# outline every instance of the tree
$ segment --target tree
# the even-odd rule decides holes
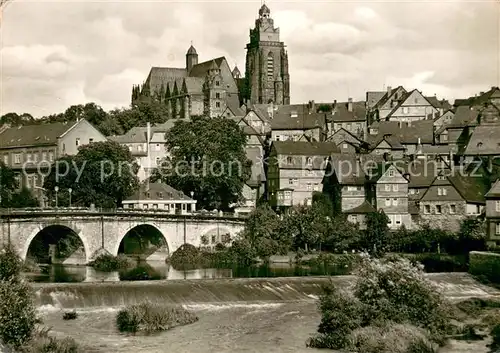
[[[0,162],[0,208],[5,208],[10,207],[11,198],[18,186],[17,180],[16,180],[14,172],[1,161]]]
[[[0,126],[4,124],[8,124],[12,126],[27,125],[36,124],[36,120],[31,115],[26,113],[19,115],[16,113],[13,112],[5,114],[0,118]]]
[[[72,204],[77,205],[88,206],[94,203],[97,207],[112,208],[120,206],[123,199],[133,194],[139,188],[139,182],[137,176],[138,166],[128,149],[112,141],[107,141],[90,144],[80,147],[78,154],[74,156],[66,156],[59,159],[54,164],[49,176],[45,180],[44,186],[50,199],[55,197],[55,186],[59,187],[58,196],[61,195],[61,205],[65,205],[67,202],[64,196],[69,194],[68,189],[72,188]]]
[[[14,208],[39,207],[39,202],[34,196],[30,190],[26,188],[22,188],[21,190],[13,194],[12,195],[9,207]]]
[[[160,168],[158,168],[152,180],[161,180],[167,184],[188,194],[194,191],[194,196],[201,208],[227,210],[242,199],[242,188],[251,175],[251,161],[247,159],[245,151],[246,136],[235,121],[223,118],[213,118],[199,117],[188,121],[179,120],[166,135],[166,145],[171,154],[171,158],[163,161]]]
[[[361,237],[361,232],[357,224],[354,224],[348,221],[345,215],[341,214],[333,218],[331,222],[331,226],[325,237],[324,244],[325,250],[333,251],[339,253],[356,248],[358,247]]]
[[[366,216],[366,225],[367,229],[364,233],[363,245],[365,246],[367,250],[375,256],[383,255],[387,248],[389,236],[388,218],[382,209],[381,211],[368,213]]]

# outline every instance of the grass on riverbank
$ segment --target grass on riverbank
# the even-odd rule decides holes
[[[121,332],[137,333],[138,332],[150,333],[169,330],[175,327],[190,324],[198,321],[198,317],[185,309],[177,306],[170,306],[151,303],[145,303],[129,306],[123,309],[117,314],[116,321],[117,328]]]

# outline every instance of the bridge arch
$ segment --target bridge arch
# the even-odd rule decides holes
[[[126,228],[124,232],[122,230],[122,234],[119,234],[116,242],[113,246],[112,251],[112,255],[116,256],[120,253],[120,248],[124,246],[124,240],[135,231],[153,231],[160,235],[165,245],[166,245],[168,254],[172,253],[172,244],[170,240],[164,233],[159,226],[154,223],[150,222],[138,222],[133,224]]]
[[[68,233],[76,235],[83,245],[85,256],[85,263],[88,263],[91,254],[89,252],[89,245],[87,240],[85,236],[81,232],[77,231],[70,226],[66,224],[58,223],[54,223],[48,225],[42,226],[32,231],[22,246],[21,250],[20,255],[23,260],[26,260],[31,246],[36,237],[43,234],[45,232],[55,231],[59,230],[68,232]]]

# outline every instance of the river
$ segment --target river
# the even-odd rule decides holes
[[[340,287],[346,288],[353,285],[353,276],[338,276],[332,277],[249,278],[231,279],[216,279],[103,282],[99,283],[34,283],[40,312],[46,326],[52,327],[52,333],[59,336],[71,336],[85,347],[85,352],[121,352],[125,353],[150,352],[181,352],[192,353],[219,352],[285,352],[296,353],[317,351],[305,347],[306,339],[315,332],[320,319],[317,309],[317,298],[323,284],[332,281]],[[140,302],[145,300],[182,305],[199,316],[199,322],[151,336],[131,336],[118,333],[114,324],[116,314],[121,306]],[[479,284],[466,274],[460,273],[428,275],[441,288],[446,296],[455,299],[473,296],[478,297],[500,294],[493,289]],[[486,342],[453,342],[439,353],[463,353],[467,352],[486,353]],[[62,321],[62,312],[75,309],[79,315],[75,321]]]

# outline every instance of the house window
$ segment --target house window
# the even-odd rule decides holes
[[[215,83],[216,86],[219,86],[220,85],[220,81],[216,80]]]
[[[445,188],[438,188],[438,195],[441,196],[446,196],[447,194],[447,189]]]
[[[38,162],[38,156],[39,158],[38,153],[34,153],[33,156],[34,162]]]
[[[390,184],[386,184],[385,187],[385,191],[391,191],[391,185]]]
[[[160,164],[161,158],[160,157],[156,157],[155,160],[157,166],[161,165]]]
[[[357,215],[349,215],[349,221],[353,223],[358,223],[358,219]]]
[[[311,157],[307,157],[306,163],[307,165],[311,165],[312,164],[312,160]]]
[[[215,95],[216,100],[217,99],[220,99],[220,94],[218,91]]]
[[[315,184],[313,188],[314,191],[319,191],[319,184]]]
[[[288,164],[292,164],[293,160],[292,157],[287,157],[287,161],[286,159],[287,163]]]
[[[154,209],[158,209],[158,204],[153,204],[152,207]]]
[[[408,107],[404,107],[402,108],[403,114],[408,114]]]
[[[285,197],[285,199],[290,199],[291,197],[291,193],[292,195],[291,191],[285,191],[284,195]]]
[[[393,191],[396,192],[398,191],[398,184],[394,184],[393,187]]]
[[[14,156],[14,160],[15,164],[20,164],[21,162],[21,154],[15,154]]]
[[[496,235],[500,235],[500,222],[498,223],[496,223]]]
[[[312,184],[311,183],[307,183],[307,191],[311,191],[312,189]]]
[[[280,135],[276,135],[275,138],[276,141],[280,141]]]
[[[402,216],[400,214],[396,214],[398,215],[395,215],[395,223],[398,225],[400,225],[402,220]]]
[[[442,209],[441,205],[436,205],[436,214],[440,214],[442,213]]]
[[[450,214],[455,214],[456,212],[456,205],[452,204],[450,206]]]
[[[398,204],[398,199],[396,198],[394,198],[392,204],[394,205],[392,206],[397,206]]]
[[[444,141],[448,141],[448,135],[446,134],[442,134],[441,136],[441,140]]]
[[[144,209],[148,209],[149,207],[149,205],[148,204],[144,204],[143,207]]]
[[[156,147],[156,151],[160,151],[161,149],[161,145],[160,144],[156,144],[155,149]]]
[[[76,138],[75,142],[76,144],[76,146],[80,146],[80,138]]]
[[[52,162],[53,162],[54,158],[54,154],[51,150],[48,155],[49,157],[49,161]]]
[[[343,149],[347,149],[348,148],[348,144],[347,143],[343,143],[342,146]]]
[[[385,206],[390,206],[391,204],[391,199],[387,198],[386,200],[385,198]]]
[[[94,139],[93,141],[93,138],[89,138],[89,144],[93,143]]]
[[[220,108],[220,102],[216,102],[216,108]]]
[[[46,161],[47,159],[47,153],[48,152],[44,151],[42,153],[42,161]]]
[[[295,178],[291,178],[290,180],[289,178],[289,184],[292,185],[297,185],[298,181],[299,180]]]
[[[357,191],[357,187],[353,186],[349,186],[347,187],[347,191],[353,192],[351,191]]]
[[[32,157],[31,153],[28,153],[27,156],[27,162],[31,162],[32,158]]]
[[[390,170],[389,173],[389,177],[393,177],[394,175],[394,170]]]
[[[415,189],[409,189],[409,194],[414,195],[415,193]]]
[[[430,205],[424,205],[424,213],[426,214],[430,214],[431,210]]]
[[[142,145],[138,145],[137,148],[138,146],[138,151],[142,152]]]
[[[418,104],[418,98],[415,98],[414,101],[415,104]]]
[[[9,163],[9,155],[7,154],[5,154],[3,158],[5,166],[6,165],[10,164]]]
[[[500,201],[496,201],[496,212],[500,212]]]

